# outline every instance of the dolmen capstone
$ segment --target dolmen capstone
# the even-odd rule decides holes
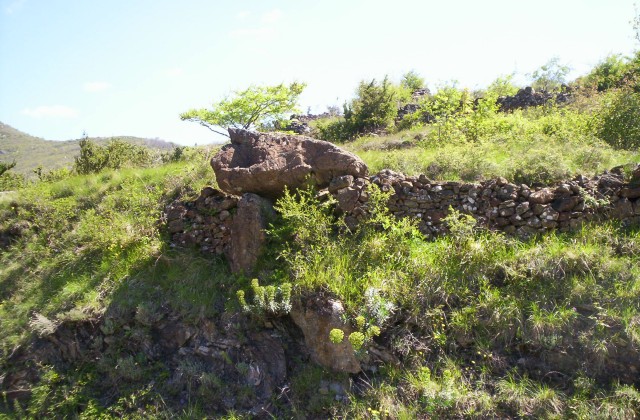
[[[304,136],[281,133],[260,133],[241,129],[229,128],[231,143],[224,146],[211,160],[211,165],[215,173],[219,188],[228,193],[240,196],[246,192],[273,199],[281,197],[286,187],[291,191],[311,183],[320,188],[327,187],[333,178],[344,175],[351,175],[355,178],[367,176],[367,167],[363,161],[355,155],[336,146],[331,143]]]

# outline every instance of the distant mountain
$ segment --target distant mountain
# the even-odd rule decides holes
[[[57,141],[47,140],[24,133],[0,121],[0,162],[11,162],[15,160],[17,164],[13,170],[19,173],[31,174],[32,170],[41,165],[47,170],[72,165],[74,160],[80,149],[79,144],[80,139],[63,141]],[[91,137],[89,138],[101,144],[107,143],[109,140],[117,138],[134,144],[143,145],[156,150],[169,150],[179,145],[157,139],[151,139],[128,136],[118,136],[116,137]]]

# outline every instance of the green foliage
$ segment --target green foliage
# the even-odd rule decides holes
[[[513,84],[513,74],[509,74],[509,75],[498,77],[487,87],[485,95],[494,97],[493,96],[497,97],[504,96],[510,96],[514,95],[518,92],[519,88]]]
[[[75,157],[74,170],[79,174],[86,174],[97,173],[105,169],[119,169],[129,167],[145,166],[151,164],[153,160],[152,152],[146,147],[133,144],[117,139],[109,141],[106,146],[101,146],[89,139],[85,138],[80,141],[80,151],[79,155]]]
[[[291,301],[292,285],[289,283],[284,283],[278,286],[260,286],[258,279],[251,280],[251,288],[253,296],[253,304],[248,304],[245,297],[245,293],[242,289],[237,291],[237,297],[242,309],[246,312],[251,313],[261,319],[268,317],[275,317],[288,314],[291,309]]]
[[[72,171],[67,168],[54,169],[46,171],[41,164],[33,171],[37,177],[39,181],[44,182],[53,182],[61,180],[69,177],[73,175]]]
[[[10,170],[16,166],[16,162],[14,161],[11,163],[0,162],[0,177],[5,173]]]
[[[627,88],[623,88],[611,93],[602,112],[601,117],[602,121],[599,130],[599,135],[603,140],[616,149],[637,149],[640,145],[640,93]]]
[[[25,181],[24,177],[19,174],[8,172],[16,166],[16,162],[14,161],[11,163],[0,162],[0,191],[8,191],[21,188],[25,185]]]
[[[266,125],[276,120],[281,120],[289,113],[295,112],[298,99],[307,84],[303,83],[294,82],[289,85],[282,84],[274,86],[252,86],[242,91],[236,91],[233,95],[213,104],[211,108],[192,109],[180,115],[181,120],[195,122],[219,134],[229,136],[225,133],[220,131],[216,127],[226,128],[230,127],[250,129],[258,125]]]
[[[374,79],[370,82],[361,81],[356,92],[356,96],[349,105],[344,105],[344,116],[347,129],[346,130],[351,136],[355,135],[387,128],[392,125],[397,113],[397,90],[386,76],[380,83]]]
[[[335,328],[330,331],[329,338],[332,343],[336,344],[340,344],[344,339],[344,331],[340,329]]]
[[[554,91],[558,91],[562,85],[566,83],[566,78],[570,70],[568,66],[561,64],[559,57],[553,57],[546,63],[529,75],[531,79],[533,88],[537,90],[542,90],[551,92]]]
[[[425,87],[425,80],[415,71],[411,70],[402,76],[400,85],[403,87],[408,89],[413,92],[414,91],[421,89]]]
[[[594,88],[600,92],[616,87],[620,87],[623,80],[630,69],[630,65],[628,60],[618,54],[614,54],[607,57],[593,68],[590,73],[583,78],[582,81],[585,85]]]

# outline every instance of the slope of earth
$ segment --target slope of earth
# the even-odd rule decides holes
[[[17,164],[13,171],[27,175],[40,165],[47,170],[59,168],[72,165],[74,160],[80,149],[79,139],[63,141],[52,141],[29,135],[1,122],[0,123],[0,162],[10,163],[15,160]],[[109,140],[117,138],[138,145],[143,145],[155,150],[169,150],[177,146],[176,144],[157,139],[150,139],[128,136],[106,138],[102,137],[89,138],[99,144],[106,144]]]

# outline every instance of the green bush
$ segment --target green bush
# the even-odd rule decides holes
[[[0,191],[5,191],[14,190],[20,188],[24,186],[26,182],[23,176],[9,171],[16,166],[16,162],[14,161],[11,163],[0,162]]]
[[[600,92],[616,87],[620,86],[623,79],[626,74],[630,69],[630,65],[628,61],[619,54],[615,54],[607,57],[593,68],[591,72],[583,78],[583,82],[586,86],[594,88]]]
[[[425,80],[419,74],[412,70],[406,73],[402,77],[401,82],[401,86],[410,90],[415,91],[421,89],[425,87]]]
[[[112,140],[104,147],[97,144],[89,139],[85,138],[80,141],[80,154],[75,157],[74,169],[79,174],[86,174],[97,173],[105,169],[120,169],[126,167],[136,167],[149,165],[153,160],[153,156],[150,150],[145,147],[132,144],[118,139]]]
[[[348,132],[353,135],[360,134],[386,128],[392,124],[397,114],[397,90],[392,84],[386,75],[382,82],[378,82],[374,79],[370,82],[361,82],[357,90],[357,97],[348,105],[344,105],[344,115]]]
[[[637,149],[640,145],[640,94],[628,87],[619,90],[612,94],[610,102],[607,102],[601,115],[602,120],[598,136],[613,147],[619,149]]]
[[[0,176],[0,191],[9,191],[18,189],[24,187],[26,184],[26,180],[22,175],[11,172],[6,172]]]

